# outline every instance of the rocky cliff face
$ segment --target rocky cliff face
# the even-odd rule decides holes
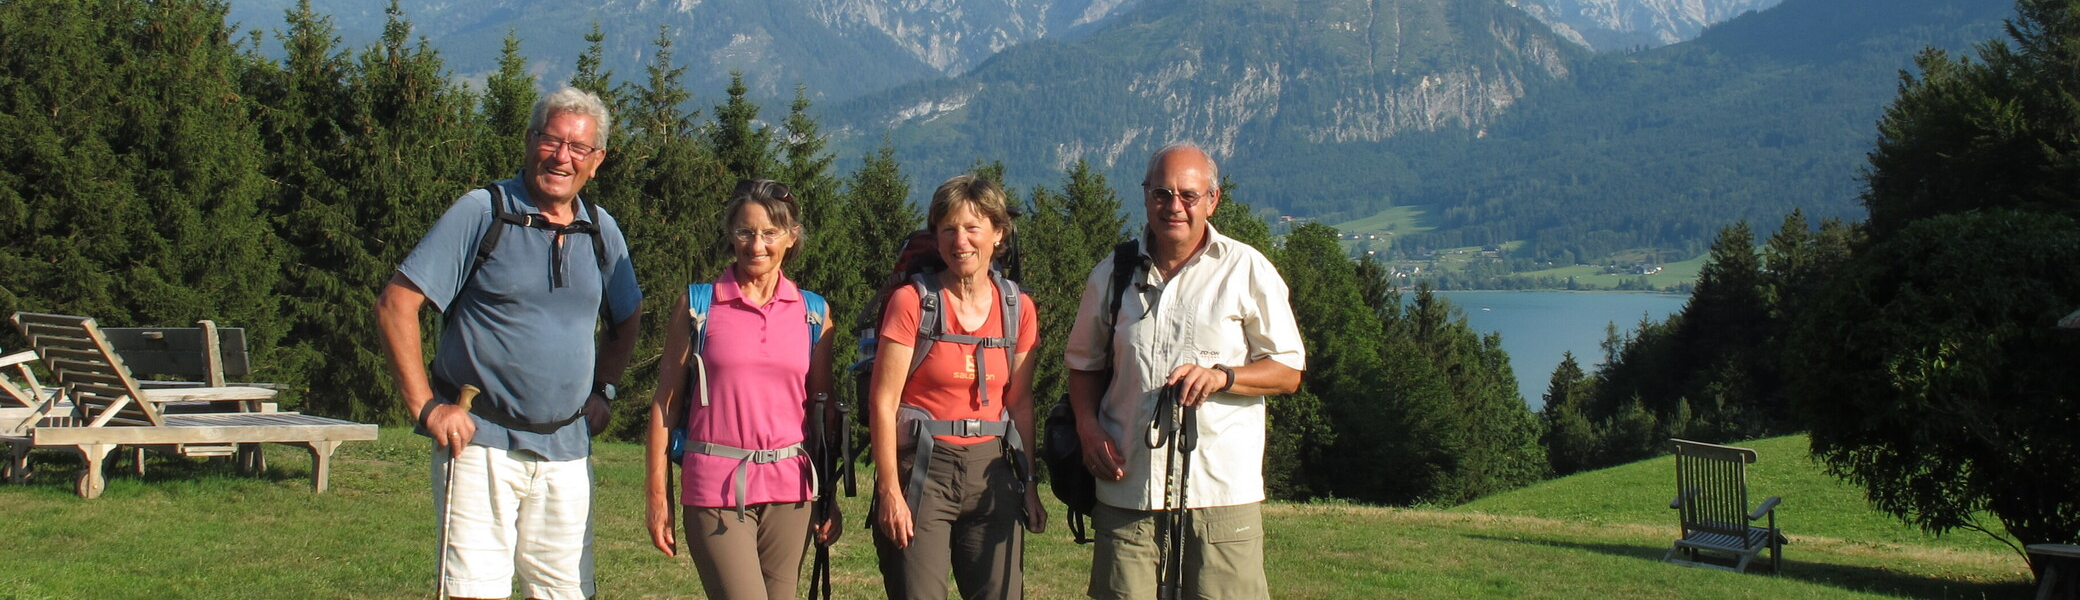
[[[820,24],[841,35],[879,36],[942,75],[957,75],[1008,46],[1038,39],[1100,21],[1135,5],[1137,0],[798,0]]]
[[[1696,37],[1707,26],[1727,20],[1746,12],[1762,10],[1778,4],[1781,0],[1514,0],[1518,7],[1551,26],[1563,37],[1600,51],[1668,45]]]
[[[672,37],[674,64],[687,67],[684,83],[700,97],[719,93],[732,71],[742,71],[754,95],[785,98],[801,83],[813,97],[848,98],[927,78],[959,75],[1008,46],[1065,34],[1102,22],[1136,6],[1144,0],[604,0],[582,3],[535,0],[482,0],[465,3],[441,0],[404,5],[415,35],[425,35],[440,49],[450,68],[467,79],[495,70],[502,37],[510,31],[520,35],[534,71],[549,85],[567,76],[584,45],[583,37],[596,22],[603,33],[607,68],[637,80],[654,55],[660,26]],[[377,40],[386,18],[379,4],[358,0],[312,0],[315,11],[332,17],[345,47],[358,48]],[[253,29],[280,29],[284,10],[295,8],[296,0],[233,0],[229,20]]]
[[[1083,40],[1034,48],[1015,48],[973,73],[947,82],[896,90],[873,102],[844,107],[847,135],[875,138],[894,130],[900,148],[917,147],[911,156],[936,167],[934,156],[1004,156],[1015,166],[1057,171],[1081,158],[1109,168],[1137,160],[1162,143],[1191,140],[1221,158],[1236,156],[1275,137],[1296,143],[1379,142],[1410,131],[1465,130],[1477,135],[1515,104],[1533,82],[1567,78],[1581,50],[1525,15],[1493,0],[1345,0],[1282,6],[1235,2],[1167,3],[1128,16]],[[937,149],[966,142],[976,145],[961,149]]]

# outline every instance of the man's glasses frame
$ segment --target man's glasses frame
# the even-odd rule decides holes
[[[532,134],[535,139],[534,145],[538,149],[554,155],[567,148],[575,159],[583,160],[601,149],[592,145],[565,139],[545,132],[541,130],[533,130]]]
[[[1204,193],[1189,190],[1181,192],[1168,188],[1143,184],[1146,202],[1152,205],[1161,206],[1167,206],[1174,200],[1181,200],[1187,209],[1194,208],[1203,201],[1218,196],[1218,190]]]

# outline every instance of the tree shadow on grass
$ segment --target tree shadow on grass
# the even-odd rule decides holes
[[[125,446],[112,452],[102,466],[104,478],[110,492],[132,487],[163,488],[172,493],[177,488],[217,487],[253,483],[273,485],[288,481],[299,481],[309,485],[311,464],[305,452],[302,457],[269,451],[266,469],[250,474],[241,472],[230,458],[189,458],[150,450],[143,452],[144,474],[140,476],[137,468],[138,452]],[[85,469],[85,460],[75,451],[59,448],[36,448],[29,453],[28,464],[30,475],[19,487],[32,488],[47,488],[67,494],[76,494],[76,486]]]
[[[1787,546],[1787,554],[1794,558],[1785,561],[1781,571],[1773,576],[1859,592],[1918,598],[2027,598],[2034,592],[2033,584],[2017,582],[1972,582],[1918,575],[1879,568],[1798,561],[1796,546]],[[1662,563],[1668,549],[1664,547],[1469,534],[1464,537],[1486,540],[1541,545],[1550,547],[1583,550],[1615,556]],[[1749,572],[1755,576],[1769,576],[1765,550],[1751,565]],[[1694,568],[1669,563],[1671,569]]]

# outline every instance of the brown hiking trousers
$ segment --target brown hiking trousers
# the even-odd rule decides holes
[[[1024,494],[998,440],[970,445],[934,444],[922,495],[913,514],[913,539],[908,547],[899,549],[876,531],[875,542],[887,595],[893,600],[946,600],[949,571],[964,600],[1020,600],[1022,596]],[[900,456],[898,470],[907,485],[914,457],[908,449]]]

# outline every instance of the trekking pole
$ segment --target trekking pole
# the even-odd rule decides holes
[[[446,557],[452,519],[455,478],[455,453],[452,449],[450,463],[447,471],[442,514],[442,525],[436,577],[437,584],[435,600],[441,600],[447,598],[445,586],[445,573]],[[456,404],[467,413],[470,409],[474,399],[481,391],[477,386],[464,384],[457,395]]]
[[[1198,441],[1197,420],[1197,406],[1179,406],[1180,416],[1178,430],[1175,435],[1174,445],[1179,456],[1179,472],[1176,479],[1177,497],[1177,507],[1172,518],[1175,522],[1174,552],[1172,558],[1175,563],[1172,590],[1172,600],[1181,596],[1185,547],[1184,538],[1192,532],[1192,525],[1187,492],[1193,454]]]
[[[1177,432],[1178,412],[1181,408],[1179,400],[1179,386],[1173,384],[1163,388],[1156,407],[1157,418],[1153,421],[1148,441],[1150,448],[1162,447],[1166,449],[1164,466],[1166,479],[1162,506],[1161,531],[1163,538],[1159,555],[1158,599],[1175,600],[1181,597],[1181,586],[1183,547],[1181,540],[1183,522],[1180,513],[1185,509],[1178,495],[1183,480],[1178,471],[1180,443],[1171,443],[1170,438]]]
[[[826,471],[825,476],[818,479],[817,498],[812,506],[812,541],[816,547],[812,565],[808,598],[812,600],[828,600],[831,595],[831,561],[829,545],[814,532],[830,515],[832,504],[837,501],[834,497],[839,459],[835,455],[830,433],[831,420],[827,410],[829,398],[827,393],[816,393],[814,428],[817,443],[816,464],[812,465],[811,470],[821,468]],[[837,409],[843,413],[842,403]]]

